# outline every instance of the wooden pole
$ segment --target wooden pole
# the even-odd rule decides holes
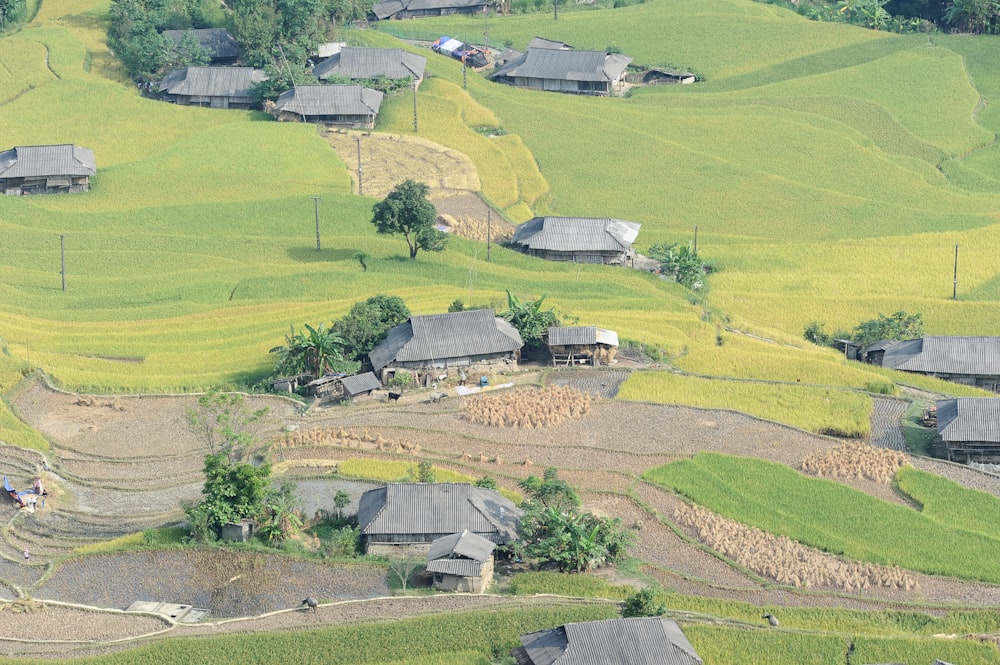
[[[953,277],[953,300],[957,300],[957,277],[958,255],[959,246],[957,243],[955,246],[954,270]]]
[[[414,132],[418,134],[418,124],[417,101],[417,83],[418,82],[414,81],[413,86],[413,124]]]
[[[360,144],[361,140],[361,136],[355,136],[354,139],[357,146],[357,167],[358,189],[359,195],[363,195],[362,174],[362,166]]]
[[[491,208],[488,207],[487,228],[487,261],[491,263]]]
[[[694,230],[693,253],[697,254],[698,231],[698,225],[694,225]]]
[[[316,249],[317,251],[321,251],[321,246],[320,229],[318,207],[318,203],[321,197],[314,196],[310,198],[314,201],[315,219]]]

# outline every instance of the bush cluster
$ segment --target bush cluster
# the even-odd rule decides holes
[[[702,507],[685,505],[674,512],[674,519],[677,523],[694,530],[702,542],[745,567],[778,583],[801,588],[821,587],[857,591],[880,587],[911,590],[917,587],[916,579],[910,574],[896,567],[888,567],[867,563],[844,561],[806,547],[786,537],[772,535],[764,531],[720,516]]]
[[[803,460],[800,465],[800,470],[810,475],[820,477],[866,479],[885,484],[890,484],[900,468],[908,463],[905,453],[895,450],[874,448],[869,446],[853,444],[842,444],[831,449],[824,454],[811,455]]]
[[[569,419],[582,416],[590,411],[593,399],[590,395],[569,386],[551,386],[539,389],[528,389],[512,390],[496,396],[484,396],[467,399],[464,405],[465,417],[473,423],[496,427],[512,427],[529,428],[546,427],[560,424]]]

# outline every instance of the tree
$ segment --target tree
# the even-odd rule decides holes
[[[627,598],[621,612],[623,618],[661,616],[665,614],[667,608],[664,603],[657,603],[655,595],[652,589],[645,588],[638,591]]]
[[[424,483],[435,483],[435,471],[432,464],[429,460],[423,460],[418,464],[417,482]]]
[[[862,346],[866,346],[882,340],[907,340],[921,338],[924,334],[924,325],[921,313],[910,315],[901,310],[896,312],[890,316],[886,316],[880,313],[877,319],[872,319],[861,323],[854,330],[853,340]]]
[[[24,19],[26,15],[26,4],[25,0],[0,0],[0,31],[4,30],[9,26]]]
[[[542,310],[541,307],[544,301],[545,295],[535,300],[523,302],[507,289],[508,308],[498,315],[510,322],[518,331],[526,347],[536,349],[544,346],[544,337],[549,327],[560,325],[559,318],[553,309]]]
[[[824,331],[824,324],[817,321],[812,321],[805,329],[803,335],[805,340],[817,345],[830,347],[835,345],[834,337]]]
[[[558,470],[554,467],[549,467],[544,471],[541,479],[536,476],[532,475],[519,482],[519,487],[525,491],[528,497],[528,501],[537,503],[546,508],[554,508],[558,510],[574,510],[581,505],[581,501],[576,491],[567,483],[558,477]]]
[[[704,285],[703,280],[706,266],[697,253],[691,246],[675,243],[671,244],[654,244],[648,251],[650,257],[660,262],[660,269],[662,274],[673,277],[675,281],[689,289],[700,290]]]
[[[411,546],[407,545],[402,548],[402,556],[391,556],[389,563],[389,567],[390,573],[394,575],[396,581],[399,585],[403,594],[405,595],[408,584],[416,574],[425,567],[425,559],[415,553]]]
[[[279,543],[298,534],[302,530],[303,522],[301,514],[301,502],[294,493],[295,486],[293,482],[285,481],[277,492],[271,492],[268,497],[266,508],[266,515],[260,529],[261,536],[271,543]]]
[[[337,511],[338,519],[343,520],[343,509],[349,505],[351,500],[349,494],[343,490],[338,490],[335,495],[333,501]]]
[[[953,0],[945,10],[943,17],[946,23],[957,29],[975,33],[994,34],[1000,31],[1000,3],[995,0]]]
[[[359,367],[359,363],[346,359],[344,351],[347,342],[332,329],[325,329],[322,323],[316,329],[305,323],[305,332],[296,333],[292,327],[284,345],[272,348],[269,352],[277,354],[278,358],[274,372],[280,376],[291,376],[304,373],[319,377],[329,372],[354,373]]]
[[[380,234],[402,234],[408,243],[410,259],[416,258],[418,250],[435,251],[443,251],[447,238],[446,234],[433,227],[437,212],[435,208],[427,199],[428,185],[408,179],[398,185],[381,201],[374,205],[372,222]]]
[[[169,70],[189,66],[205,66],[211,62],[211,51],[203,47],[195,34],[192,30],[188,30],[183,35],[181,39],[164,53],[164,56],[160,63],[160,68]]]
[[[403,299],[397,296],[389,296],[380,294],[361,302],[356,302],[345,316],[333,323],[332,329],[343,341],[343,349],[346,356],[355,360],[361,360],[376,346],[384,340],[389,329],[406,322],[411,314]]]
[[[213,390],[199,397],[196,407],[188,408],[184,414],[189,429],[205,442],[211,453],[221,453],[231,461],[237,461],[251,455],[256,437],[264,423],[263,419],[269,411],[267,407],[252,411],[247,404],[244,395],[237,393],[224,393]]]

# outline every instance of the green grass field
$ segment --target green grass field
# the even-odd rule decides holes
[[[847,558],[928,573],[1000,583],[995,554],[1000,538],[994,517],[1000,508],[1000,500],[990,495],[968,490],[942,478],[913,470],[901,474],[900,487],[923,505],[921,511],[880,500],[839,483],[805,476],[783,465],[752,459],[702,452],[693,458],[676,462],[645,472],[644,478],[679,493],[724,516]]]

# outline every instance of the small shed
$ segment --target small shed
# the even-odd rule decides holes
[[[971,461],[993,463],[1000,462],[1000,398],[953,398],[937,401],[936,405],[938,434],[950,460],[965,462]]]
[[[547,332],[547,344],[554,366],[563,365],[587,365],[594,366],[602,364],[607,365],[614,364],[619,344],[617,332],[592,326],[581,326],[579,327],[550,327]]]
[[[244,519],[237,522],[226,523],[222,528],[221,533],[221,539],[239,542],[247,542],[252,539],[257,530],[259,525],[255,520],[248,519]]]
[[[203,29],[181,30],[165,30],[162,34],[171,39],[175,45],[180,45],[186,34],[191,33],[197,40],[201,47],[209,52],[210,60],[210,65],[223,66],[235,65],[239,57],[239,45],[229,31],[223,28],[207,28]]]
[[[257,100],[251,95],[251,89],[254,84],[268,80],[264,71],[248,67],[192,67],[179,68],[171,72],[162,80],[158,88],[164,100],[183,105],[190,105],[224,109],[250,109],[257,105]]]
[[[93,152],[89,149],[69,144],[36,146],[18,146],[0,153],[0,187],[6,195],[73,193],[89,191],[89,180],[97,171]]]
[[[384,96],[382,92],[358,85],[300,85],[282,93],[275,102],[274,111],[278,121],[312,122],[356,128],[373,128]]]
[[[426,570],[433,575],[433,586],[440,590],[482,593],[492,584],[494,562],[493,555],[496,544],[478,535],[465,530],[461,533],[444,536],[433,541],[428,552]]]
[[[381,388],[382,386],[377,377],[373,372],[367,372],[362,374],[347,376],[341,379],[344,400],[352,400],[361,397],[369,397],[373,391]]]

